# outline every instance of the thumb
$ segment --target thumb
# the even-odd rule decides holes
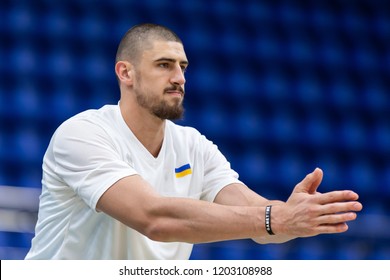
[[[293,192],[298,193],[307,193],[312,194],[316,193],[317,189],[321,182],[323,177],[323,173],[321,169],[320,168],[316,168],[313,172],[307,175],[301,182],[297,184],[293,191]]]

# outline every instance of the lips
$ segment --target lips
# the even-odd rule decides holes
[[[183,92],[179,91],[168,91],[165,93],[173,95],[178,95],[182,96],[183,94]]]
[[[164,92],[168,94],[173,95],[183,96],[184,95],[184,91],[181,87],[179,88],[170,88],[165,90]]]

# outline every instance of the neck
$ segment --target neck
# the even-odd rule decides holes
[[[121,113],[127,125],[133,133],[146,149],[155,157],[157,157],[161,149],[163,141],[166,121],[158,118],[152,115],[146,110],[137,106],[138,107],[132,106],[131,107],[132,103],[120,100],[120,107]]]

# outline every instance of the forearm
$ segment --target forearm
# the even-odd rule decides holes
[[[186,199],[168,198],[164,198],[154,210],[150,220],[155,221],[150,224],[151,226],[145,234],[152,239],[160,241],[179,241],[191,243],[201,243],[226,240],[251,238],[256,242],[261,244],[274,243],[282,243],[295,238],[293,237],[281,234],[275,235],[269,235],[265,229],[265,205],[259,205],[255,207],[242,206],[222,205],[200,201]],[[268,200],[267,205],[271,204],[274,205],[283,204],[283,201],[275,200]]]
[[[177,198],[158,198],[153,205],[148,211],[149,218],[147,224],[142,227],[145,235],[154,240],[171,242],[178,241],[192,243],[201,243],[237,239],[252,238],[266,235],[264,224],[264,207],[256,207],[229,206],[189,199]]]
[[[219,241],[232,239],[253,238],[267,234],[264,227],[264,207],[222,205],[217,203],[185,198],[164,197],[158,194],[139,176],[135,175],[121,179],[106,191],[98,201],[97,210],[104,212],[131,228],[156,241],[197,243]]]

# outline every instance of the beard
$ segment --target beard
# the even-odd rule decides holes
[[[154,94],[153,94],[139,88],[134,90],[136,97],[137,103],[142,107],[146,109],[153,115],[163,120],[177,120],[182,119],[184,114],[183,99],[175,99],[173,105],[171,105],[165,100],[160,98]],[[166,91],[173,90],[177,90],[182,92],[184,98],[184,89],[179,86],[173,86],[168,88],[164,89],[164,95],[169,93]],[[138,81],[141,86],[140,81],[140,77],[138,77]]]
[[[140,106],[146,109],[153,115],[163,120],[178,120],[183,118],[184,112],[184,108],[181,100],[175,100],[175,104],[171,105],[165,100],[160,99],[155,96],[142,93],[135,89],[136,99]]]

